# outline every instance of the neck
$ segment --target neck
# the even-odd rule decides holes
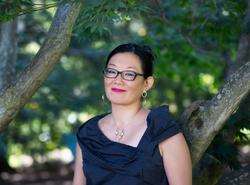
[[[135,105],[130,105],[126,106],[122,105],[112,105],[112,117],[114,122],[116,126],[122,128],[126,127],[126,125],[130,123],[133,118],[135,118],[142,109],[142,108],[141,104],[137,104]]]

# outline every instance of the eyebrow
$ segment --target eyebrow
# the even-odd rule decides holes
[[[132,69],[136,70],[137,69],[131,66],[130,66],[125,69]],[[109,64],[107,65],[115,66],[116,68],[116,65],[114,64]]]

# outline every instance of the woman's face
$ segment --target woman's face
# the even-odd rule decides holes
[[[104,83],[106,96],[113,105],[129,105],[135,103],[140,103],[141,97],[142,94],[144,90],[147,90],[147,85],[146,81],[143,76],[139,76],[139,75],[134,79],[136,80],[130,81],[125,80],[121,77],[121,73],[115,78],[110,78],[104,77]],[[143,71],[142,71],[140,59],[135,54],[127,52],[123,53],[118,53],[112,56],[110,60],[109,61],[107,68],[112,68],[117,70],[120,71],[128,70],[133,71],[137,73],[143,74]]]

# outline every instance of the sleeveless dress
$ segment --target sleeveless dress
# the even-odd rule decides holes
[[[95,117],[89,120],[79,127],[77,134],[77,139],[81,149],[83,158],[83,171],[87,181],[87,185],[168,185],[168,181],[165,172],[162,158],[160,154],[158,144],[162,141],[180,132],[181,132],[180,125],[172,119],[166,105],[151,109],[147,117],[147,127],[137,147],[132,146],[112,141],[105,136],[97,124],[99,120],[107,114],[103,114]]]

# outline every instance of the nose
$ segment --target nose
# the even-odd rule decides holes
[[[120,72],[118,75],[114,80],[116,82],[120,83],[124,80],[123,79]]]

